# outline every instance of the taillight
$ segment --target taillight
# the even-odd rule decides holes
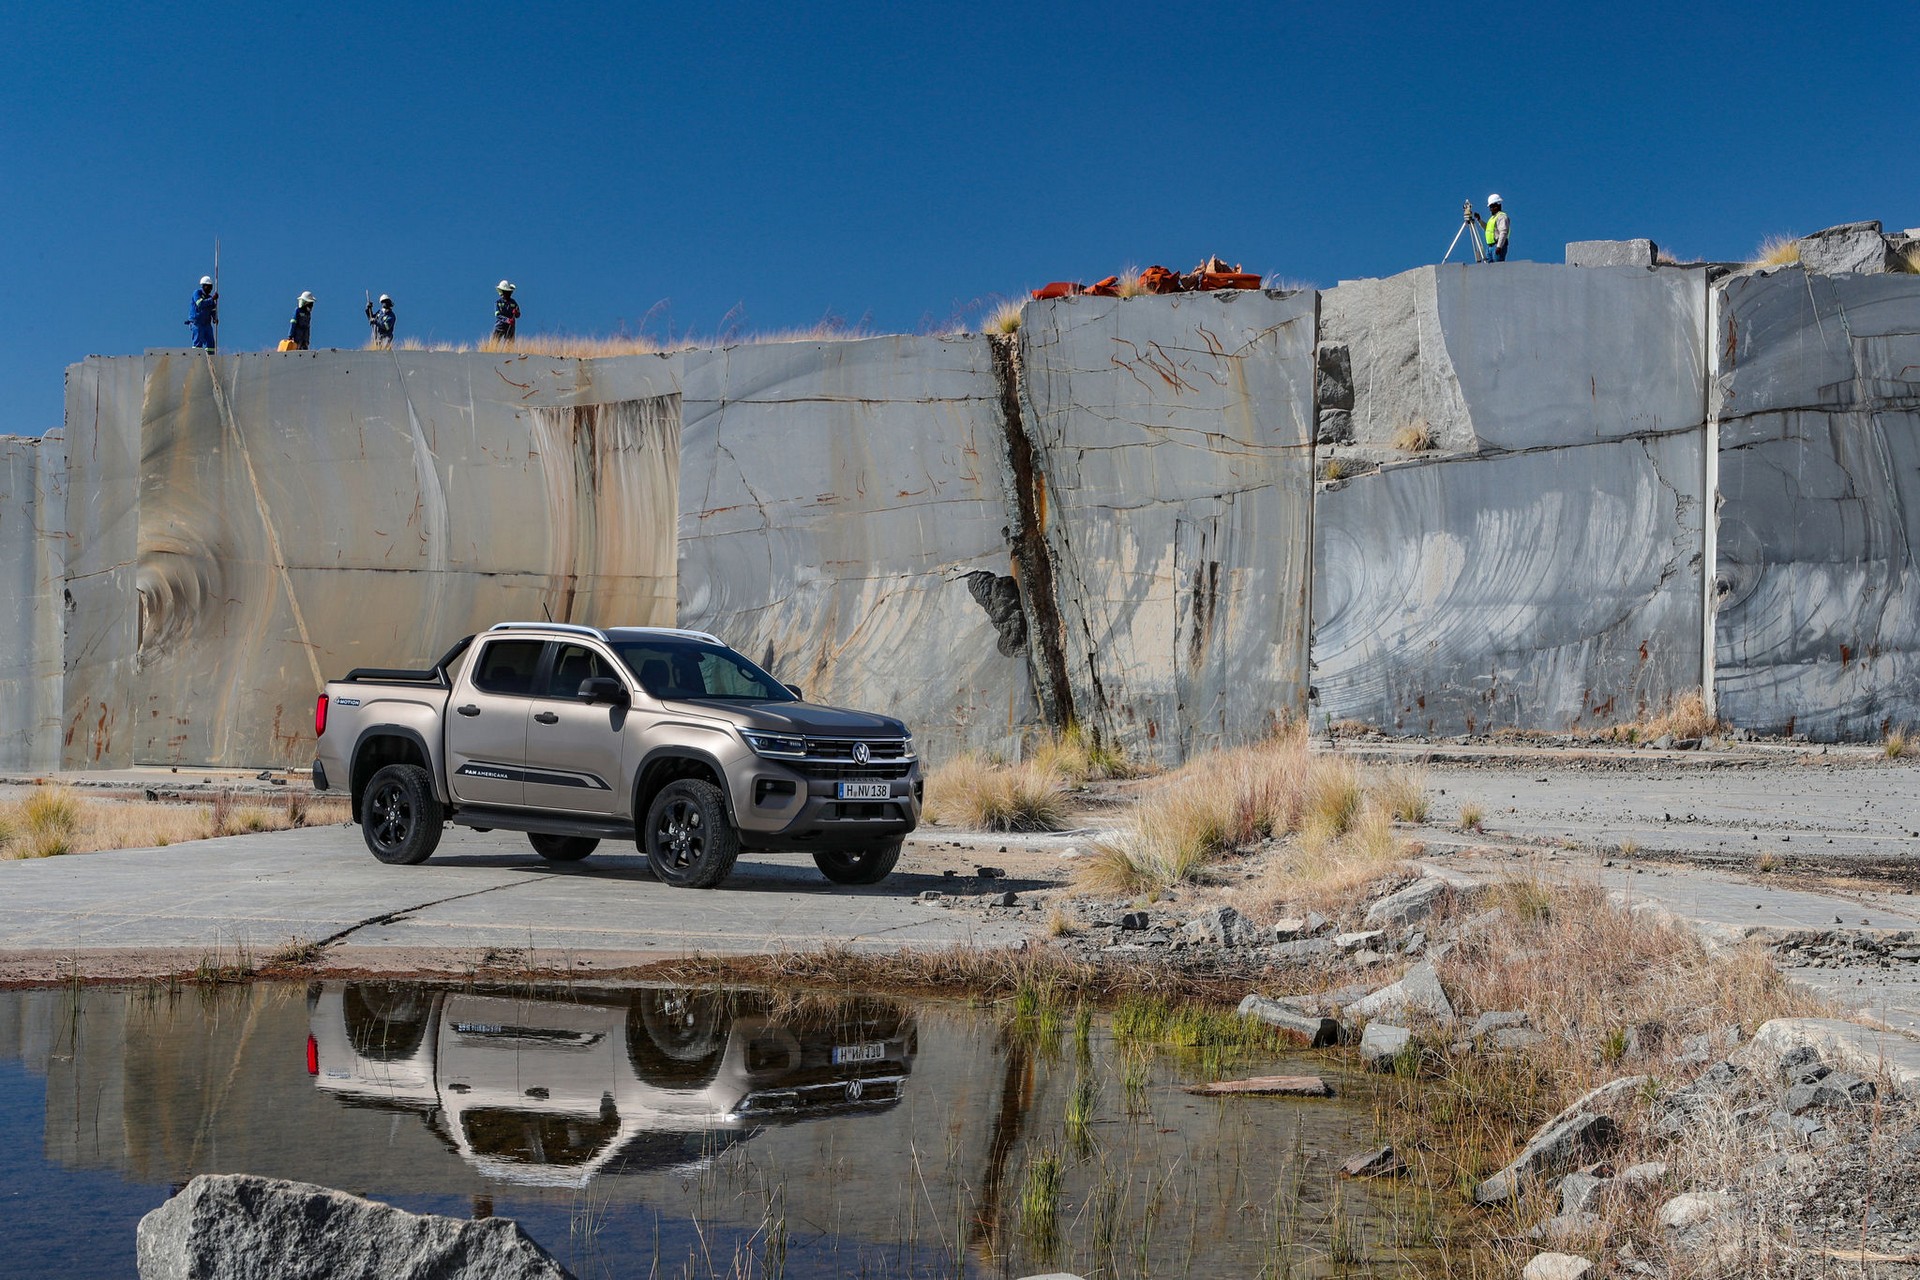
[[[315,1037],[310,1034],[306,1044],[306,1061],[307,1071],[310,1076],[317,1076],[319,1072],[319,1059],[317,1041]]]
[[[314,716],[314,724],[316,737],[323,736],[326,728],[329,704],[329,695],[321,693],[316,702]]]

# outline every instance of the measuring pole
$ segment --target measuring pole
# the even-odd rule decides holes
[[[219,270],[220,248],[219,238],[216,236],[215,242],[213,276],[214,281],[215,311],[213,326],[214,334],[214,349],[218,351],[218,318],[217,301],[219,293]]]

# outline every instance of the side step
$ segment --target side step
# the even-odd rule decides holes
[[[482,808],[464,808],[450,815],[449,819],[454,825],[481,830],[499,829],[534,833],[632,841],[636,840],[636,831],[632,822],[616,819],[590,818],[525,811],[498,810]]]

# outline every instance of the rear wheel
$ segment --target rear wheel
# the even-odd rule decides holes
[[[428,772],[415,764],[394,764],[383,767],[369,781],[361,806],[363,835],[368,848],[380,862],[392,865],[416,865],[429,859],[441,839],[444,816],[442,806],[434,794]]]
[[[713,784],[699,779],[683,778],[665,785],[649,807],[643,838],[648,861],[659,879],[675,887],[714,888],[728,876],[739,853],[739,840],[728,819],[721,791]]]
[[[541,857],[551,862],[571,862],[581,860],[592,854],[600,841],[594,838],[538,833],[529,833],[529,840],[533,848]]]
[[[881,881],[893,870],[902,853],[904,842],[897,840],[886,844],[858,850],[820,850],[812,854],[817,867],[829,880],[842,884],[872,884]]]

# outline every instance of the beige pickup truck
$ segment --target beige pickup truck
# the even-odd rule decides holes
[[[815,705],[709,634],[665,628],[596,628],[567,624],[507,622],[462,640],[427,670],[358,669],[327,685],[316,703],[315,789],[346,789],[369,849],[383,863],[412,865],[430,858],[448,821],[471,829],[526,831],[535,851],[552,862],[585,859],[603,839],[637,840],[658,879],[679,887],[712,888],[725,880],[741,850],[808,852],[826,877],[841,884],[875,884],[891,871],[920,815],[923,781],[912,737],[903,723],[890,717]]]

